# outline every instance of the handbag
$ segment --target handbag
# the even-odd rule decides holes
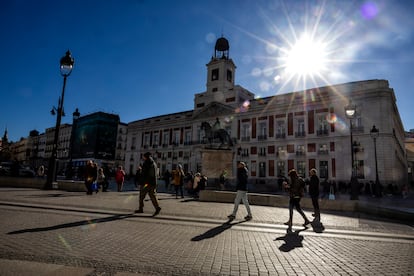
[[[99,189],[99,187],[97,181],[95,181],[93,182],[91,187],[93,191],[98,191]]]
[[[329,197],[328,196],[329,200],[335,200],[335,194],[334,193],[332,185],[330,188]]]

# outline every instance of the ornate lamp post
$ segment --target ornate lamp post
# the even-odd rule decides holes
[[[353,125],[352,120],[354,119],[356,112],[356,106],[350,103],[349,105],[344,108],[346,117],[350,120],[350,134],[351,154],[351,199],[355,200],[358,199],[358,193],[359,185],[357,181],[355,169],[354,154],[353,133]]]
[[[49,160],[49,164],[47,177],[47,181],[44,189],[53,189],[53,183],[56,179],[56,170],[57,148],[58,140],[61,121],[61,118],[63,114],[63,109],[64,95],[67,77],[71,74],[74,64],[74,60],[71,55],[70,51],[68,50],[65,56],[61,58],[60,63],[60,72],[64,79],[62,91],[61,95],[58,101],[57,116],[54,139],[52,147],[52,152],[51,156]]]
[[[380,185],[378,173],[378,169],[377,154],[376,144],[376,140],[379,136],[379,128],[378,130],[374,124],[371,130],[370,129],[370,134],[373,139],[374,143],[375,159],[376,178],[375,183],[375,191],[374,193],[376,197],[381,197],[380,189]]]

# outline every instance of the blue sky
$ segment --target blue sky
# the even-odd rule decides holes
[[[223,35],[230,43],[230,56],[237,66],[236,83],[248,89],[260,98],[315,87],[369,79],[386,79],[394,89],[401,118],[405,129],[414,129],[413,93],[414,45],[414,5],[412,1],[393,0],[349,1],[226,0],[177,0],[173,1],[155,0],[78,0],[68,1],[2,0],[0,4],[0,53],[2,64],[0,68],[0,135],[7,126],[10,141],[16,141],[27,136],[33,128],[41,132],[55,125],[56,117],[49,114],[52,107],[57,106],[63,83],[59,68],[59,60],[69,48],[75,60],[75,66],[67,81],[64,102],[65,115],[61,123],[71,123],[73,111],[78,108],[83,115],[98,111],[119,114],[122,122],[126,123],[149,117],[193,109],[194,94],[206,91],[206,65],[212,56],[216,39]]]

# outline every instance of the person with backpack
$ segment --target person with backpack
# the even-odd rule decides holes
[[[307,218],[300,205],[300,201],[304,194],[304,190],[305,184],[304,180],[298,176],[296,169],[289,170],[288,176],[290,177],[290,183],[284,182],[285,189],[289,191],[290,198],[289,203],[289,220],[283,224],[288,225],[288,230],[291,230],[292,227],[293,211],[294,206],[305,221],[302,225],[306,227],[311,221]]]

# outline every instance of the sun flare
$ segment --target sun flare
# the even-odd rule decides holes
[[[327,53],[325,44],[321,42],[316,41],[307,35],[303,35],[291,48],[286,51],[284,61],[285,59],[285,64],[284,64],[286,72],[293,77],[294,76],[302,78],[308,77],[313,78],[318,75],[321,75],[326,68],[326,63]]]

